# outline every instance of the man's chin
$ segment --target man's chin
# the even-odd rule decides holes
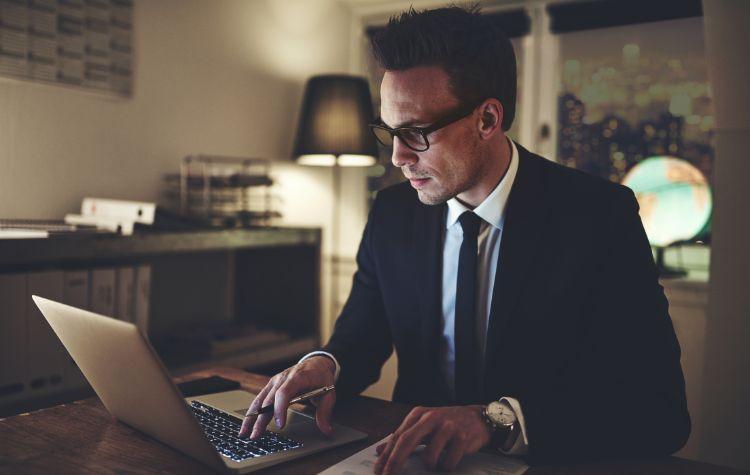
[[[449,198],[440,194],[429,193],[424,190],[417,190],[418,198],[420,202],[426,205],[437,205],[445,203]]]

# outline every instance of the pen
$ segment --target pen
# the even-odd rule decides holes
[[[335,389],[335,385],[325,386],[326,387],[319,388],[296,397],[289,401],[289,405],[301,402],[306,401],[313,398],[327,393]],[[274,411],[274,406],[275,405],[271,404],[264,407],[257,411],[252,412],[247,414],[246,417],[255,416],[262,414],[270,413]]]

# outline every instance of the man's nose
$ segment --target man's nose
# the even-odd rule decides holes
[[[392,162],[394,166],[399,167],[407,166],[416,163],[418,160],[418,155],[403,143],[399,137],[394,137],[393,142]]]

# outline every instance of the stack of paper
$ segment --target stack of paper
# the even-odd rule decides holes
[[[522,475],[529,467],[521,460],[496,454],[491,454],[481,452],[464,457],[458,467],[450,473],[454,474],[491,475]],[[371,475],[378,457],[376,453],[376,447],[387,441],[387,437],[320,473],[319,475]],[[426,467],[418,455],[419,451],[423,450],[425,446],[419,446],[417,450],[407,461],[401,473],[412,475],[425,475],[434,474],[435,472]]]
[[[61,220],[23,219],[0,219],[0,239],[48,238],[51,235],[63,235],[68,234],[97,232],[96,227],[86,226],[80,226],[68,224]]]

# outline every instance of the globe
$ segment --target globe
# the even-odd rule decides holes
[[[640,207],[640,216],[650,243],[654,246],[665,247],[680,241],[690,240],[703,230],[711,216],[712,206],[712,195],[705,176],[693,165],[682,159],[666,156],[659,156],[646,159],[634,166],[625,176],[622,183],[634,191]]]

